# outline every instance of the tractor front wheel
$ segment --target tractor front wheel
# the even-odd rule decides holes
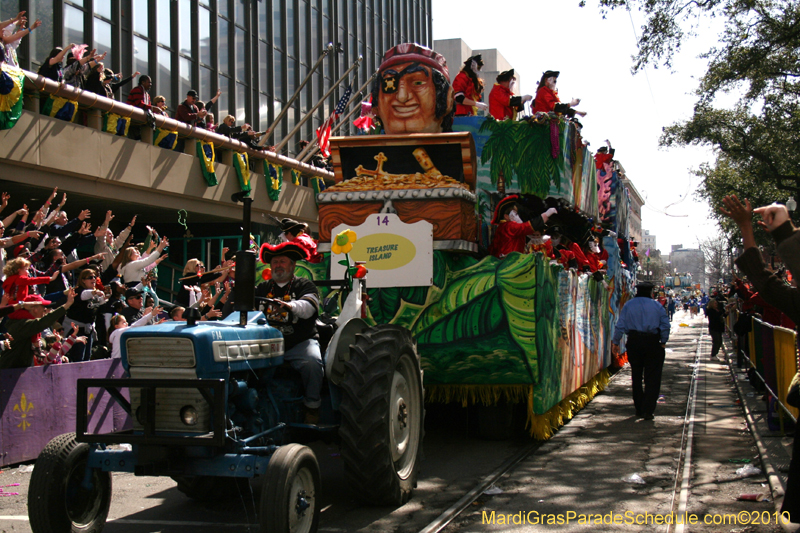
[[[320,472],[317,460],[312,450],[305,446],[293,443],[281,447],[270,457],[261,498],[260,515],[260,532],[265,533],[313,533],[317,531],[320,510],[317,498],[320,492]]]
[[[90,449],[89,444],[76,442],[74,432],[54,437],[46,446],[37,459],[31,478],[28,494],[28,504],[31,529],[35,533],[99,533],[104,527],[109,511],[112,489],[111,474],[98,469],[86,470]]]

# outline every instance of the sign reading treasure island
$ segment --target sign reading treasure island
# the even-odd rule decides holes
[[[433,276],[433,225],[422,220],[413,224],[406,224],[395,214],[376,214],[369,217],[364,224],[355,227],[342,224],[333,229],[334,235],[346,229],[352,229],[358,236],[350,255],[353,260],[366,262],[369,270],[369,286],[375,288],[399,286],[407,287],[416,286],[431,286]],[[344,266],[332,261],[331,272],[333,279],[344,278]]]

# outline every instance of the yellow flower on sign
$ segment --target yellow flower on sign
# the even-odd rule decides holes
[[[21,415],[21,421],[16,427],[21,427],[23,431],[32,425],[28,422],[27,417],[28,412],[34,408],[34,406],[32,403],[28,403],[24,393],[23,393],[18,404],[13,407],[13,411],[19,411]]]
[[[331,248],[332,253],[336,254],[349,253],[352,249],[352,243],[356,242],[357,236],[355,232],[349,229],[346,229],[337,235],[334,239]]]

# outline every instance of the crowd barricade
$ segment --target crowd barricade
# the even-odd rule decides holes
[[[53,437],[76,430],[77,378],[120,378],[126,376],[120,359],[104,359],[89,362],[41,366],[16,369],[0,370],[0,467],[35,459]],[[116,401],[110,401],[109,392],[90,389],[88,399],[88,426],[91,432],[108,432],[131,428],[132,422],[129,416]]]
[[[752,316],[751,321],[751,330],[747,333],[743,343],[739,343],[737,356],[745,362],[751,383],[758,389],[765,389],[771,400],[768,407],[768,415],[778,415],[782,428],[785,415],[789,415],[794,423],[800,415],[800,410],[787,404],[786,398],[790,384],[798,370],[797,349],[797,336],[794,330],[772,325]],[[734,311],[728,318],[727,324],[729,333],[733,339],[737,338],[733,329],[740,315]]]

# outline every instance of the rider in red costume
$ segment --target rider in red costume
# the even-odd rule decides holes
[[[488,105],[480,101],[484,86],[483,80],[477,76],[484,63],[480,54],[467,58],[461,70],[453,81],[453,87],[456,104],[455,116],[472,116],[476,115],[478,109],[486,110]]]
[[[525,252],[526,238],[534,233],[543,231],[546,223],[550,216],[557,213],[556,208],[551,208],[535,218],[531,221],[523,222],[518,215],[516,201],[520,198],[516,195],[511,195],[500,201],[497,205],[492,223],[497,226],[490,250],[491,254],[499,258],[514,252]]]
[[[532,100],[532,95],[514,96],[513,89],[516,79],[513,69],[499,73],[496,79],[497,83],[493,87],[489,96],[489,110],[491,115],[497,120],[512,119],[516,119],[516,113],[523,110],[525,102]]]
[[[572,109],[581,102],[578,98],[572,99],[570,103],[561,103],[556,88],[556,82],[560,72],[548,70],[543,74],[539,84],[534,102],[533,113],[542,112],[553,112],[563,114],[573,119],[576,114],[582,117],[586,115],[586,112],[580,111]]]
[[[323,257],[317,250],[317,242],[309,235],[305,233],[309,225],[289,218],[285,218],[280,221],[280,225],[284,238],[288,241],[293,242],[305,249],[308,255],[308,261],[312,263],[318,263],[322,261]]]

